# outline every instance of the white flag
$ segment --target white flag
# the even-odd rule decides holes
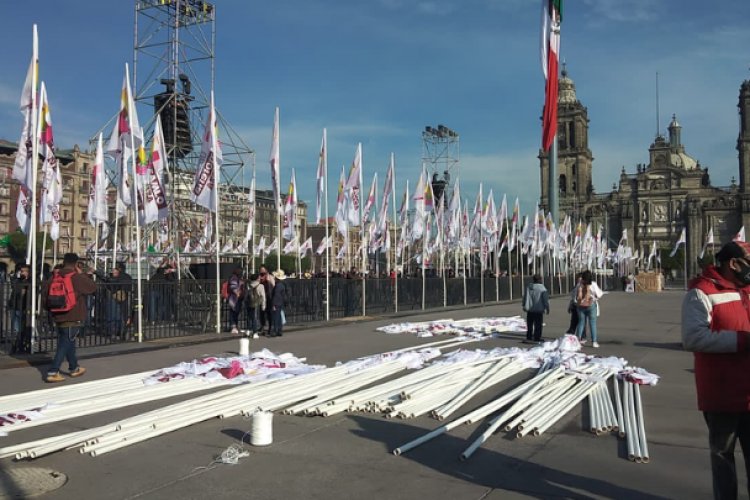
[[[373,178],[369,192],[363,210],[363,217],[362,215],[363,223],[365,224],[370,221],[370,215],[375,205],[376,200],[377,178],[377,172],[373,174]]]
[[[333,237],[329,235],[328,237],[324,237],[319,244],[316,250],[316,254],[321,255],[325,252],[325,250],[331,246],[332,238]]]
[[[282,234],[284,239],[291,240],[295,239],[296,235],[296,226],[297,196],[297,191],[295,174],[295,170],[293,168],[287,197],[285,201],[285,207],[283,217],[283,229]]]
[[[670,257],[674,257],[677,252],[680,245],[681,244],[685,244],[686,242],[686,229],[683,227],[681,234],[673,250],[670,254]]]
[[[706,241],[704,245],[701,250],[699,257],[702,259],[704,256],[706,248],[707,250],[708,245],[713,245],[714,243],[713,227],[711,227],[708,232],[707,235]]]
[[[53,241],[57,241],[59,237],[59,223],[60,217],[59,210],[62,199],[62,179],[59,165],[55,153],[51,116],[44,82],[42,82],[40,93],[40,113],[38,123],[38,135],[43,151],[44,160],[42,170],[42,189],[40,198],[39,225],[50,222],[50,236]]]
[[[312,237],[308,237],[308,239],[301,245],[299,249],[299,253],[300,257],[304,257],[308,253],[307,252],[312,250]]]
[[[745,229],[743,225],[735,236],[732,241],[737,241],[744,242],[746,241],[745,234]]]
[[[118,192],[116,210],[117,218],[125,215],[128,207],[132,205],[132,197],[133,183],[129,171],[128,162],[142,142],[136,108],[132,95],[129,79],[129,68],[126,62],[125,72],[120,99],[120,110],[110,138],[107,150],[113,154],[117,163],[119,172]]]
[[[255,250],[255,256],[260,256],[261,254],[266,252],[265,241],[265,236],[261,236],[257,246]]]
[[[265,249],[265,253],[268,254],[277,251],[279,246],[279,241],[277,236]]]
[[[344,167],[342,166],[338,188],[337,203],[337,208],[335,216],[338,231],[344,238],[347,242],[348,240],[347,202],[345,192],[346,177]]]
[[[24,123],[18,149],[13,166],[12,177],[28,188],[33,184],[33,170],[35,166],[33,161],[32,149],[33,135],[36,128],[36,121],[38,117],[37,102],[38,68],[38,47],[37,26],[33,25],[32,56],[24,84],[20,101],[20,110],[24,117]],[[20,228],[26,226],[19,221]]]
[[[146,214],[145,223],[168,220],[169,213],[166,192],[164,186],[164,173],[167,161],[166,150],[160,115],[157,114],[153,133],[151,151],[148,165],[147,176],[147,183],[144,187],[146,198]]]
[[[291,254],[297,246],[298,244],[297,239],[295,238],[288,242],[287,242],[282,251],[283,255]]]
[[[326,129],[324,129],[319,157],[319,161],[316,178],[317,182],[316,199],[316,224],[320,224],[322,219],[322,198],[326,195],[325,190],[327,175],[327,146]]]
[[[274,121],[272,135],[272,142],[269,161],[270,163],[273,190],[276,209],[281,216],[282,212],[282,209],[280,193],[280,157],[279,134],[279,109],[277,106],[275,109]]]
[[[353,226],[360,226],[360,212],[362,176],[362,154],[361,143],[359,143],[356,150],[355,157],[352,163],[348,179],[346,183],[345,190],[348,202],[347,205],[348,210],[347,216],[349,223]]]
[[[250,189],[248,196],[248,220],[245,238],[245,241],[251,241],[253,237],[254,226],[256,209],[255,196],[255,188],[256,184],[255,177],[252,178]]]
[[[206,124],[200,156],[191,194],[191,200],[195,203],[204,207],[212,212],[216,212],[219,173],[223,159],[217,136],[218,123],[216,117],[213,92],[212,91],[209,112]]]
[[[103,141],[102,133],[100,133],[98,138],[97,147],[94,165],[92,166],[88,207],[88,220],[91,225],[95,227],[99,223],[107,224],[108,220],[107,199],[107,180],[104,168]]]

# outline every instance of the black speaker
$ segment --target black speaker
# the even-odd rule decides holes
[[[191,96],[174,93],[174,80],[164,80],[161,82],[167,85],[167,92],[154,95],[154,105],[156,110],[160,110],[159,114],[161,118],[166,149],[168,153],[174,148],[174,154],[179,158],[183,158],[193,150],[191,135],[191,126],[189,116],[189,101],[193,99]]]

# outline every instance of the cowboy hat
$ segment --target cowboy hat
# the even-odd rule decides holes
[[[278,280],[283,280],[287,277],[284,272],[283,269],[280,269],[275,271],[271,274]]]

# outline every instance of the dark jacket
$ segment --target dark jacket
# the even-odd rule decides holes
[[[76,304],[70,311],[62,313],[53,313],[52,316],[57,324],[64,323],[79,323],[85,320],[87,312],[87,308],[85,296],[93,294],[96,290],[96,285],[89,275],[80,273],[73,267],[65,267],[60,271],[63,276],[70,273],[75,273],[72,279],[73,286],[76,297]],[[42,296],[43,304],[46,308],[46,298],[48,293],[50,280],[44,283]]]
[[[523,294],[522,307],[525,312],[542,313],[546,312],[549,315],[549,294],[544,285],[540,283],[530,283],[525,289]]]
[[[277,280],[274,287],[272,291],[271,300],[271,305],[276,309],[283,309],[285,300],[285,286],[283,280]]]
[[[31,294],[29,294],[31,282],[27,279],[25,280],[17,279],[13,281],[11,294],[8,300],[8,306],[9,310],[24,311],[31,308]]]

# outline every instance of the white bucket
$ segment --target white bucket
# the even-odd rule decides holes
[[[239,341],[239,355],[242,356],[249,356],[249,347],[250,343],[248,338],[240,338]]]
[[[266,446],[271,444],[273,440],[272,429],[272,423],[273,413],[257,409],[252,416],[251,438],[250,441],[251,445],[256,446]]]

